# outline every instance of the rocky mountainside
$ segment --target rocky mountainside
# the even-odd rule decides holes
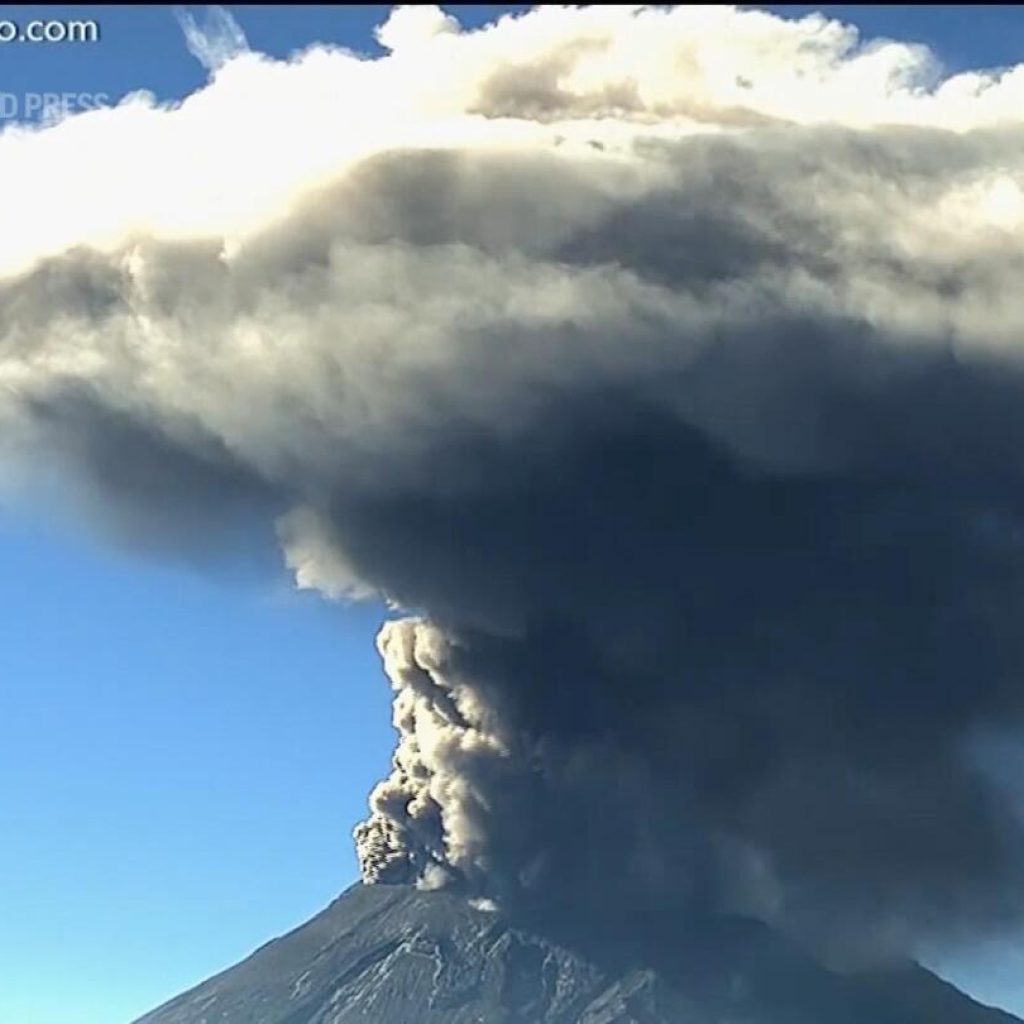
[[[403,886],[356,886],[299,929],[262,947],[248,959],[141,1018],[136,1024],[798,1024],[1018,1024],[1017,1017],[980,1005],[920,967],[854,978],[829,972],[763,926],[739,919],[718,918],[706,922],[681,948],[643,963],[622,950],[558,943],[444,892],[424,893]]]

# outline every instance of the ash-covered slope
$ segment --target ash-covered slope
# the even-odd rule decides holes
[[[504,1024],[1011,1024],[1018,1018],[979,1005],[919,967],[870,978],[851,979],[826,971],[763,926],[719,917],[697,929],[683,947],[653,955],[646,964],[627,950],[594,945],[583,952],[512,925],[500,915],[474,909],[455,895],[394,886],[355,886],[305,925],[261,948],[246,960],[140,1019],[137,1024]]]

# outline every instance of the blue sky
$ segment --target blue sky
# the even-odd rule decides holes
[[[139,1014],[310,916],[356,876],[350,828],[364,813],[366,793],[386,768],[391,746],[387,690],[371,640],[385,612],[380,606],[340,607],[294,592],[270,545],[254,562],[203,575],[193,567],[148,561],[109,548],[67,524],[53,508],[0,508],[0,619],[4,625],[0,656],[0,959],[0,1022],[16,1024],[117,1024]],[[0,18],[96,18],[102,37],[95,45],[5,46],[0,51],[0,93],[67,92],[121,96],[142,88],[167,101],[201,87],[207,72],[189,52],[170,7],[0,7]],[[835,7],[830,12],[862,26],[866,33],[928,42],[950,70],[1024,61],[1024,12],[1019,8]],[[371,29],[386,15],[387,7],[238,7],[231,8],[253,48],[281,57],[316,40],[375,52]],[[1024,971],[1004,950],[990,951],[945,967],[957,981],[1024,1014]],[[485,22],[500,8],[454,9],[465,25]],[[815,8],[793,6],[774,10],[796,15]]]

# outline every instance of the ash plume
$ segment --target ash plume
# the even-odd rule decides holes
[[[376,60],[319,47],[284,64],[246,53],[217,68],[209,87],[171,110],[134,100],[39,131],[0,134],[0,179],[43,188],[73,151],[78,172],[36,221],[19,208],[0,213],[0,412],[6,465],[23,478],[54,462],[109,531],[202,549],[254,514],[275,530],[298,584],[337,598],[383,597],[410,616],[386,625],[378,641],[394,692],[398,750],[356,838],[366,880],[457,886],[473,897],[550,913],[628,930],[706,910],[731,909],[763,918],[845,960],[905,955],[925,938],[959,939],[1018,922],[1024,905],[1022,822],[977,750],[1016,733],[1024,707],[1021,607],[1024,596],[1024,308],[1018,283],[1024,266],[1024,72],[942,76],[925,49],[896,43],[862,47],[853,30],[818,16],[790,22],[752,10],[546,7],[471,33],[439,11],[397,9],[378,37],[389,52]]]

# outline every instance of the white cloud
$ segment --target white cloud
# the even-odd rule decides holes
[[[198,22],[190,11],[180,6],[174,8],[174,14],[185,36],[186,43],[193,56],[210,72],[216,71],[229,61],[250,50],[243,30],[236,20],[225,7],[218,5],[208,5],[205,10],[202,22]]]
[[[445,13],[439,7],[432,5],[397,6],[386,21],[377,28],[375,35],[381,45],[390,50],[410,50],[418,46],[427,44],[438,36],[444,34],[457,34],[460,30],[459,23],[453,16]]]

